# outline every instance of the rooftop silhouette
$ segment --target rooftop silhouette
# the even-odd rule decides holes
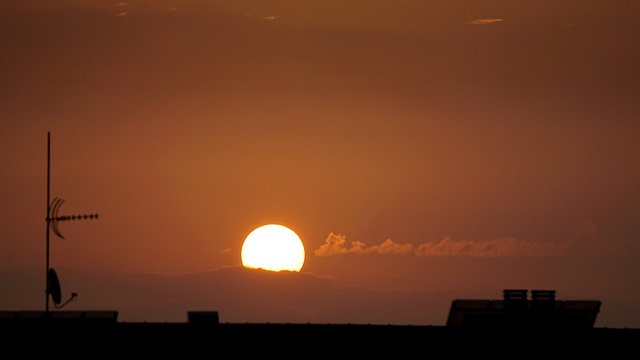
[[[144,350],[147,354],[162,353],[167,350],[177,350],[185,354],[200,354],[205,351],[232,349],[239,340],[246,344],[261,343],[269,339],[291,345],[312,347],[327,339],[346,340],[353,344],[367,344],[372,347],[359,348],[358,355],[379,355],[391,349],[377,349],[382,344],[414,344],[408,347],[399,347],[393,354],[397,356],[414,354],[416,344],[459,354],[496,354],[508,348],[527,349],[528,353],[547,354],[551,351],[576,355],[588,355],[598,351],[610,353],[632,348],[640,338],[640,329],[615,329],[593,327],[601,304],[599,300],[556,300],[554,290],[532,290],[530,299],[526,289],[506,289],[500,300],[453,299],[446,326],[285,323],[221,323],[218,311],[188,311],[186,322],[118,322],[118,310],[61,311],[0,311],[0,333],[5,341],[30,339],[59,344],[70,339],[85,345],[107,347],[111,350],[136,349]],[[262,354],[276,350],[270,341],[271,347],[262,349]]]

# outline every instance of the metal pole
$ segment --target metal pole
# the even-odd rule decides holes
[[[50,132],[48,132],[47,137],[47,200],[46,229],[46,278],[45,312],[48,313],[49,311],[49,296],[50,292],[49,283],[49,258],[50,228],[49,224],[51,220],[50,217]]]

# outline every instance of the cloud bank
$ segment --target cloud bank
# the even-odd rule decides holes
[[[332,232],[326,238],[325,243],[314,251],[315,255],[321,257],[352,254],[376,254],[399,255],[412,254],[419,257],[469,256],[474,257],[504,257],[527,256],[559,256],[582,255],[640,255],[640,243],[631,240],[606,244],[599,244],[592,240],[595,230],[593,223],[586,223],[576,234],[573,238],[563,242],[532,242],[512,237],[507,237],[485,240],[473,240],[457,239],[447,236],[442,239],[427,241],[416,246],[408,243],[398,243],[388,238],[378,245],[369,246],[360,241],[347,242],[347,237],[343,234],[336,234]]]

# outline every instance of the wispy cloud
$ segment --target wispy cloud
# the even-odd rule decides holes
[[[261,16],[251,13],[245,13],[244,15],[245,17],[254,18],[258,18],[262,20],[270,21],[274,21],[278,19],[280,17],[276,15],[271,15]]]
[[[559,256],[567,254],[567,248],[566,244],[543,243],[541,242],[535,243],[508,237],[496,239],[476,241],[472,240],[457,240],[450,237],[445,237],[444,239],[420,244],[415,251],[416,256],[462,256],[485,257],[518,256]]]
[[[464,24],[477,25],[484,25],[502,22],[505,20],[501,18],[484,18],[482,19],[476,19],[468,21]]]
[[[117,12],[113,12],[112,15],[116,17],[120,17],[127,16],[129,12],[128,10],[121,10],[130,7],[130,4],[126,2],[120,2],[115,5],[118,9],[119,8]]]

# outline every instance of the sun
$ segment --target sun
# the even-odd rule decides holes
[[[268,224],[259,227],[252,231],[246,238],[243,244],[241,252],[242,265],[247,268],[261,269],[273,271],[292,271],[299,272],[304,264],[305,256],[305,251],[304,246],[299,236],[292,230],[285,226],[276,224]]]

